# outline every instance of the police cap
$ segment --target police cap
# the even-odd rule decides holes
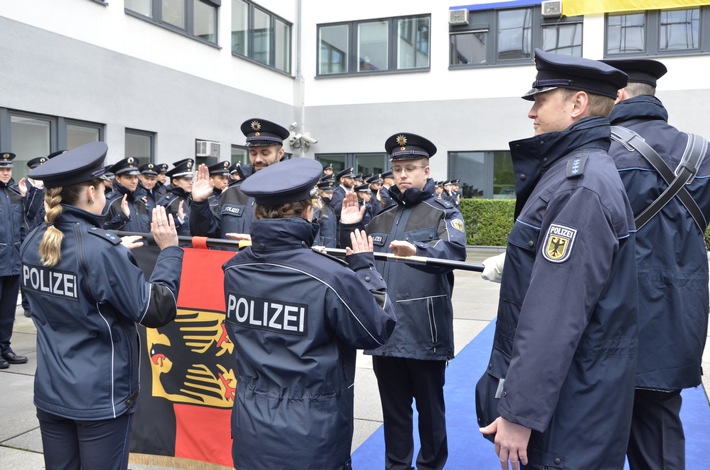
[[[369,184],[378,184],[382,182],[382,180],[379,174],[375,174],[364,180]]]
[[[169,165],[166,163],[161,163],[157,165],[159,175],[160,174],[166,174],[169,169]]]
[[[622,71],[628,75],[628,81],[648,84],[655,87],[657,80],[667,73],[667,69],[665,65],[659,61],[650,59],[610,59],[601,61]]]
[[[393,173],[392,171],[387,171],[383,173],[382,172],[381,177],[383,180],[387,178],[394,178]]]
[[[9,152],[4,152],[0,154],[0,168],[12,168],[13,166],[13,161],[16,157],[17,156],[13,153]]]
[[[353,168],[352,167],[344,169],[336,174],[336,181],[340,181],[341,178],[346,177],[353,178],[354,176]]]
[[[320,189],[326,191],[334,191],[335,181],[333,178],[322,178],[317,184],[318,189]]]
[[[326,170],[334,171],[333,170],[332,164],[329,164],[323,167],[324,172]]]
[[[28,177],[35,179],[42,180],[47,188],[70,186],[89,181],[104,176],[105,171],[104,162],[108,149],[107,145],[103,142],[91,142],[70,150],[49,160],[45,163],[29,172]]]
[[[185,158],[187,159],[180,160],[173,163],[174,167],[170,170],[166,172],[166,175],[172,178],[192,178],[193,172],[194,160],[191,158]]]
[[[271,165],[253,174],[241,184],[241,188],[244,193],[255,198],[255,202],[260,205],[275,206],[298,201],[306,200],[312,198],[315,192],[315,187],[322,173],[322,165],[313,159],[295,158],[283,162],[277,165]]]
[[[43,164],[47,161],[48,157],[35,157],[27,162],[27,166],[31,169],[33,169]]]
[[[140,174],[139,165],[140,163],[138,158],[134,157],[127,157],[117,162],[110,167],[109,172],[117,176],[132,176]]]
[[[371,192],[369,185],[370,184],[362,184],[354,187],[354,191],[356,192],[360,192],[369,193]]]
[[[536,47],[534,59],[538,75],[532,85],[532,89],[521,98],[531,101],[535,100],[533,95],[560,88],[583,91],[593,94],[610,97],[616,99],[618,90],[627,86],[628,77],[625,73],[603,62],[594,60],[544,52]]]
[[[147,163],[139,166],[139,170],[142,175],[149,176],[157,176],[159,169],[159,165],[152,163]]]
[[[241,126],[241,131],[246,137],[246,145],[250,147],[274,145],[283,145],[283,141],[289,136],[288,130],[281,126],[272,122],[258,118],[252,118],[243,122]]]
[[[436,146],[432,142],[425,138],[415,134],[409,133],[401,132],[393,135],[388,138],[385,143],[385,148],[389,156],[391,161],[404,160],[417,160],[423,158],[429,158],[435,154],[437,150]]]
[[[230,175],[236,173],[237,173],[237,169],[240,164],[238,162],[229,166],[228,171]]]
[[[218,175],[229,176],[230,172],[229,170],[230,166],[230,161],[223,161],[218,163],[208,166],[209,174],[212,175]]]

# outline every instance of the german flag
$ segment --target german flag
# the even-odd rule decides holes
[[[236,362],[232,344],[226,333],[222,266],[235,252],[185,247],[176,321],[157,329],[139,327],[141,344],[140,372],[141,388],[133,424],[131,452],[207,462],[232,468],[230,421],[236,386]],[[133,250],[134,256],[148,277],[151,273],[159,251],[154,245]],[[165,464],[164,460],[132,456],[132,463]]]

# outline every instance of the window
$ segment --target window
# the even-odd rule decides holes
[[[450,26],[450,64],[451,68],[528,63],[531,59],[536,46],[548,52],[582,57],[582,17],[543,18],[538,5],[534,7],[493,10],[478,10],[469,12],[469,24],[462,26]]]
[[[291,24],[276,16],[272,13],[246,0],[232,0],[232,53],[249,59],[288,74],[291,74]]]
[[[103,126],[96,124],[65,120],[65,124],[66,130],[66,148],[71,149],[87,143],[101,141],[103,136],[102,137]]]
[[[6,136],[0,143],[0,152],[10,151],[17,155],[13,169],[13,177],[17,182],[29,172],[26,162],[33,158],[47,155],[55,150],[71,149],[80,145],[90,142],[103,140],[103,124],[71,120],[61,117],[34,114],[0,108],[0,137]]]
[[[710,52],[710,35],[702,33],[703,29],[710,30],[710,8],[706,7],[669,10],[654,10],[624,14],[608,14],[606,18],[606,56],[625,55],[640,55],[645,56],[689,54]]]
[[[463,152],[448,152],[448,179],[460,179],[461,198],[469,198],[510,199],[515,198],[515,181],[511,153],[507,151],[467,151]]]
[[[125,0],[125,11],[137,17],[148,20],[165,28],[203,41],[212,44],[217,44],[217,9],[221,4],[221,0]]]
[[[155,133],[151,132],[132,129],[125,129],[125,156],[130,156],[139,158],[141,163],[155,162],[155,154],[154,149]]]
[[[233,163],[249,164],[248,151],[247,147],[232,145],[231,148],[231,155],[230,162]]]
[[[380,19],[338,24],[318,25],[318,56],[317,75],[322,76],[408,70],[428,70],[430,66],[430,16]]]

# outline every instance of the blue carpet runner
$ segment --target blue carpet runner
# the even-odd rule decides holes
[[[475,385],[487,365],[492,344],[495,325],[495,319],[450,362],[446,374],[445,392],[449,457],[446,466],[447,470],[499,470],[500,465],[492,444],[480,435],[476,421],[475,406]],[[710,408],[702,387],[682,391],[683,403],[681,414],[686,435],[686,464],[688,469],[708,468],[707,456],[710,451]],[[381,425],[352,455],[353,466],[354,470],[377,470],[384,469],[384,438],[383,429]],[[415,459],[419,444],[415,412],[414,433],[415,447]]]

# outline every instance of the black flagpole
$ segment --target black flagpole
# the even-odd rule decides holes
[[[422,264],[435,267],[444,267],[469,271],[482,272],[485,266],[479,264],[475,264],[452,260],[414,256],[409,257],[397,256],[391,253],[374,252],[374,256],[376,260],[401,262],[413,264]],[[216,238],[206,238],[206,245],[210,247],[225,247],[237,251],[240,249],[240,242],[244,248],[244,241],[231,240]],[[127,232],[110,230],[119,237],[128,236],[141,236],[150,243],[155,243],[152,234],[148,233]],[[317,247],[313,249],[322,252],[332,256],[341,257],[346,257],[346,250],[334,248]],[[179,241],[185,243],[192,243],[194,237],[184,236],[178,236]]]

